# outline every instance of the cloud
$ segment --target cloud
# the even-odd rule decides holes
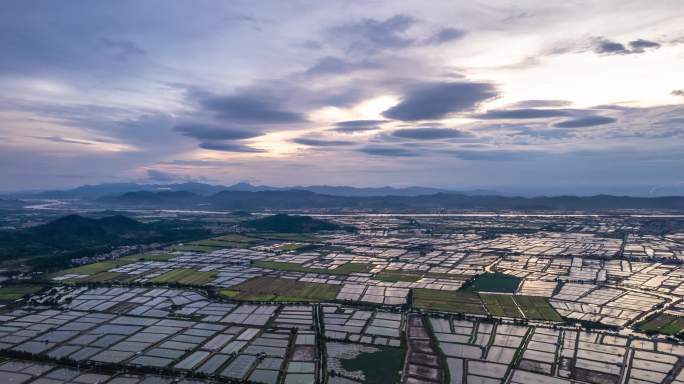
[[[407,47],[413,44],[414,40],[405,36],[405,33],[415,22],[414,18],[403,14],[399,14],[382,21],[368,18],[358,22],[341,25],[333,27],[329,31],[331,41],[344,41],[349,50],[364,53],[371,53],[387,49],[394,49]]]
[[[231,142],[215,141],[204,141],[199,144],[199,148],[216,151],[231,152],[246,152],[251,153],[264,152],[263,150],[255,148],[245,145]]]
[[[440,30],[433,36],[428,40],[428,43],[441,44],[461,39],[467,34],[466,30],[455,28],[444,28]]]
[[[493,85],[488,83],[464,82],[451,82],[449,83],[424,83],[410,89],[397,105],[383,112],[383,116],[393,119],[407,121],[412,121],[443,118],[452,113],[468,111],[476,107],[483,101],[496,97],[498,93]]]
[[[627,49],[623,44],[605,39],[606,38],[599,38],[596,43],[595,48],[595,52],[602,54],[626,54],[630,52]]]
[[[613,123],[617,121],[615,118],[606,117],[602,116],[587,116],[579,118],[567,120],[554,124],[554,127],[565,128],[575,128],[596,126],[601,125]]]
[[[392,132],[392,136],[400,138],[419,140],[432,140],[445,139],[469,137],[468,133],[456,129],[446,128],[409,128],[405,129],[399,129]]]
[[[112,39],[106,38],[102,38],[101,41],[105,47],[113,51],[115,59],[120,60],[126,60],[134,56],[138,56],[145,55],[146,51],[140,48],[135,44],[131,41],[127,40]]]
[[[199,124],[194,124],[184,124],[176,126],[174,130],[186,136],[192,137],[201,140],[237,140],[246,139],[262,135],[261,132],[243,130],[233,129],[227,129],[211,125]]]
[[[357,150],[360,152],[370,155],[375,156],[398,157],[411,157],[418,156],[418,153],[405,149],[406,148],[392,147],[368,146]]]
[[[454,153],[456,157],[462,160],[475,161],[519,161],[529,159],[543,154],[543,152],[537,151],[502,150],[459,150]]]
[[[314,51],[317,51],[323,49],[324,45],[320,42],[315,40],[307,40],[297,45],[299,46],[306,49]]]
[[[572,103],[571,101],[563,100],[526,100],[515,103],[511,107],[518,108],[538,108],[559,107],[563,107],[571,105]]]
[[[671,93],[672,95],[677,96],[684,96],[684,90],[682,89],[678,89],[680,90],[673,90]]]
[[[325,74],[343,74],[357,70],[378,68],[380,66],[375,63],[367,61],[352,62],[335,56],[327,56],[320,59],[311,67],[305,71],[305,74],[313,76]]]
[[[274,103],[267,101],[263,97],[247,95],[232,95],[230,96],[220,96],[208,98],[202,101],[202,105],[210,111],[216,113],[217,117],[226,120],[237,122],[268,124],[277,124],[296,123],[306,121],[300,114],[281,109]]]
[[[631,53],[640,53],[644,52],[645,49],[652,48],[656,49],[660,48],[661,45],[659,43],[642,39],[639,39],[629,42],[629,45],[632,49]]]
[[[336,122],[336,127],[331,130],[343,133],[353,133],[366,131],[379,129],[379,125],[383,123],[387,122],[387,120],[353,120],[349,121]]]
[[[61,136],[26,136],[28,137],[36,139],[54,142],[59,143],[75,144],[84,145],[94,145],[94,143],[89,141],[74,139],[65,138]]]
[[[534,138],[538,138],[546,140],[561,139],[565,139],[570,138],[575,136],[575,133],[571,130],[547,129],[521,129],[511,134],[514,136],[526,136]]]
[[[298,144],[310,146],[316,146],[320,147],[331,146],[343,146],[354,145],[356,142],[341,140],[326,140],[310,138],[297,138],[292,140],[294,142]]]
[[[147,170],[147,174],[148,178],[150,181],[161,182],[169,182],[173,181],[177,179],[177,176],[171,173],[158,170],[150,169],[151,170]]]
[[[216,168],[228,166],[240,166],[245,164],[241,162],[228,161],[220,160],[206,160],[198,159],[194,160],[190,159],[177,159],[169,161],[159,163],[161,164],[177,166],[185,167]]]
[[[476,115],[479,119],[530,119],[545,118],[565,116],[569,116],[571,114],[567,111],[558,109],[542,109],[527,108],[523,109],[493,110],[489,110],[485,113]]]
[[[661,47],[659,43],[642,39],[633,40],[628,43],[630,48],[628,48],[622,43],[612,41],[602,37],[594,39],[594,49],[596,53],[607,55],[614,55],[619,54],[619,55],[644,53],[646,49],[657,49]]]

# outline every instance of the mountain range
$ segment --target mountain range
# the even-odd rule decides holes
[[[606,211],[618,209],[630,209],[671,210],[684,211],[684,198],[680,196],[649,198],[603,195],[581,197],[573,196],[536,197],[531,198],[488,195],[469,195],[453,193],[441,193],[413,196],[338,196],[323,194],[302,190],[279,190],[277,191],[223,191],[207,196],[200,195],[189,192],[152,192],[146,191],[130,192],[119,195],[99,198],[96,202],[110,208],[149,208],[237,210],[291,210],[314,209],[345,209],[390,212],[420,212],[440,210],[544,210],[567,211],[589,210],[594,211]]]
[[[300,190],[335,196],[383,196],[387,195],[404,196],[413,196],[440,193],[457,193],[469,195],[499,195],[497,191],[481,190],[457,191],[444,189],[423,187],[411,187],[397,188],[393,187],[361,188],[345,186],[329,186],[325,185],[282,187],[276,187],[260,185],[254,185],[243,182],[228,186],[191,182],[163,184],[111,183],[92,185],[87,185],[65,190],[33,191],[9,194],[8,196],[18,198],[81,199],[94,200],[105,196],[118,195],[127,193],[144,191],[151,192],[188,192],[199,195],[207,196],[224,191],[234,191],[249,192],[272,191]]]

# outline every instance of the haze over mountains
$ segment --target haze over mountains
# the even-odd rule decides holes
[[[275,187],[269,186],[257,186],[246,183],[240,183],[229,186],[215,185],[192,182],[164,184],[117,183],[82,186],[68,190],[36,191],[7,195],[1,203],[0,208],[17,208],[21,206],[19,199],[48,199],[71,200],[81,204],[109,209],[201,209],[224,210],[282,210],[333,209],[396,212],[406,210],[414,212],[444,210],[581,210],[604,211],[614,209],[643,209],[684,210],[684,196],[669,196],[645,197],[604,195],[582,196],[561,195],[553,196],[525,196],[509,195],[487,190],[453,191],[435,188],[417,187],[395,188],[391,187],[371,188],[360,188],[344,186]]]
[[[401,196],[413,196],[440,193],[456,193],[468,195],[498,195],[498,192],[489,190],[469,190],[461,191],[424,187],[413,187],[396,188],[392,187],[362,188],[343,186],[316,185],[312,186],[276,187],[262,185],[258,186],[243,182],[228,186],[193,182],[161,184],[113,183],[80,186],[72,189],[20,192],[11,194],[7,196],[29,198],[83,199],[96,199],[107,196],[120,195],[125,193],[145,191],[152,192],[189,192],[194,194],[207,196],[224,191],[234,191],[249,192],[299,190],[335,196],[384,196],[388,195]]]
[[[440,210],[519,210],[534,211],[543,210],[566,211],[584,210],[601,211],[617,209],[647,209],[684,210],[684,197],[670,197],[646,198],[602,195],[583,197],[570,196],[540,197],[531,198],[487,195],[468,195],[453,193],[441,193],[413,196],[335,196],[300,190],[285,190],[281,191],[224,191],[208,196],[203,196],[187,192],[153,192],[147,191],[131,192],[116,196],[108,196],[97,199],[97,203],[109,208],[141,208],[243,210],[281,210],[336,209],[393,212],[422,212]]]

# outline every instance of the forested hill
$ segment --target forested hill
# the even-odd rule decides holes
[[[142,223],[121,215],[116,215],[97,219],[84,217],[77,215],[68,215],[42,225],[25,229],[0,231],[0,261],[8,261],[18,259],[54,258],[56,264],[63,254],[72,254],[80,256],[86,255],[90,252],[101,252],[114,247],[126,245],[138,245],[154,243],[163,243],[209,236],[207,231],[197,227],[179,227],[172,223],[161,222],[152,224]]]

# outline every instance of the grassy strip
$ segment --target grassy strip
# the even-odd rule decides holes
[[[448,291],[418,288],[413,290],[413,305],[418,308],[425,309],[461,313],[478,314],[482,315],[486,314],[483,304],[480,298],[477,294],[471,292],[455,291]]]
[[[683,331],[684,331],[684,318],[662,313],[637,326],[639,329],[645,332],[657,332],[669,335],[675,335]]]
[[[266,239],[285,240],[299,242],[320,242],[322,239],[316,236],[312,235],[296,233],[284,233],[257,232],[253,233],[250,233],[246,236],[254,237],[262,239]]]
[[[202,272],[191,269],[176,269],[154,278],[149,281],[153,283],[170,284],[197,285],[204,285],[216,276],[216,272],[213,271],[209,272]]]
[[[264,260],[259,260],[254,263],[254,266],[266,269],[270,269],[294,272],[314,273],[331,274],[339,274],[362,273],[370,271],[371,267],[369,264],[353,263],[348,263],[341,265],[334,269],[314,268],[303,267],[301,264],[285,262],[280,262]]]
[[[44,285],[24,284],[19,284],[17,285],[11,285],[5,286],[0,288],[0,302],[8,302],[17,300],[22,298],[27,295],[32,295],[44,288]]]
[[[60,271],[51,275],[52,277],[61,276],[69,274],[88,275],[92,275],[103,272],[129,264],[141,261],[166,261],[171,259],[176,256],[166,253],[147,253],[143,254],[139,254],[131,255],[112,260],[108,260],[80,266]]]
[[[514,296],[514,299],[522,311],[526,318],[534,320],[542,320],[559,322],[563,320],[561,316],[556,311],[549,303],[546,298],[531,296]]]
[[[411,273],[396,271],[383,271],[373,277],[373,279],[382,281],[387,282],[415,282],[421,279],[423,277],[419,274],[415,273]]]
[[[330,301],[335,299],[339,291],[339,286],[318,283],[302,282],[290,279],[277,278],[271,277],[257,277],[227,289],[219,290],[219,295],[235,300],[248,301],[279,301],[283,302],[304,301]]]
[[[241,235],[237,234],[227,234],[229,235],[225,235],[214,238],[212,239],[214,240],[237,243],[254,243],[259,242],[262,240],[251,237]]]
[[[480,294],[481,297],[489,313],[495,316],[506,317],[519,318],[523,317],[521,313],[518,309],[512,295],[485,294]]]

